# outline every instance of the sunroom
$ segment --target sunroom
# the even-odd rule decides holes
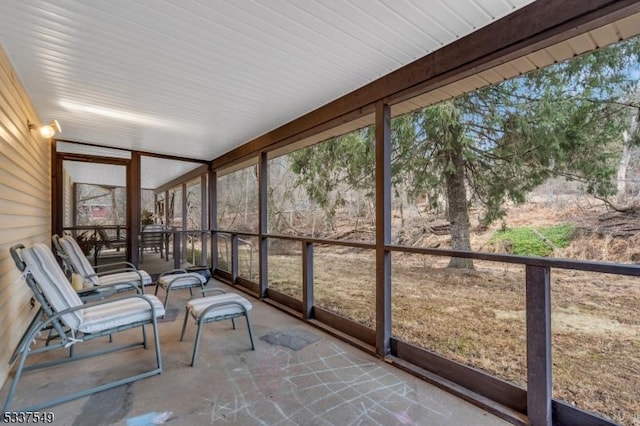
[[[208,272],[212,281],[252,301],[258,337],[281,327],[323,337],[300,350],[274,348],[257,338],[256,354],[248,355],[239,330],[226,350],[213,340],[228,330],[213,327],[193,369],[179,357],[189,355],[175,338],[176,322],[159,323],[163,349],[170,354],[163,374],[136,383],[139,401],[104,425],[145,414],[142,400],[167,407],[178,422],[254,424],[417,424],[471,422],[479,414],[478,424],[640,424],[640,340],[637,244],[640,155],[638,148],[640,2],[635,1],[465,0],[450,2],[183,2],[62,2],[29,0],[0,3],[0,138],[2,142],[0,332],[5,343],[0,351],[1,397],[12,377],[11,354],[35,314],[30,293],[8,252],[16,244],[50,243],[53,234],[74,236],[93,265],[122,258],[156,276],[175,267]],[[421,391],[400,405],[368,396],[386,389],[380,375],[367,390],[340,398],[335,408],[301,408],[281,404],[284,391],[271,389],[268,396],[233,381],[234,396],[207,381],[231,379],[216,364],[254,363],[253,374],[267,380],[258,367],[289,350],[319,368],[308,375],[339,374],[341,361],[357,367],[362,357]],[[420,418],[422,399],[443,389],[458,402],[447,408],[450,420]],[[186,406],[154,393],[154,387],[182,386],[179,376],[189,376],[205,394],[189,393]],[[80,421],[86,399],[49,408],[62,421]],[[311,385],[324,391],[312,401],[325,403],[344,391],[324,382]],[[288,364],[272,370],[277,382],[298,389]],[[56,119],[62,131],[44,139],[36,130]],[[180,316],[189,294],[172,295],[172,306]],[[243,395],[243,412],[219,408]],[[91,364],[77,370],[91,377]],[[194,409],[211,414],[193,419]]]

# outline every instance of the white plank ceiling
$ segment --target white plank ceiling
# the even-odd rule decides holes
[[[409,63],[528,4],[531,0],[356,0],[348,1],[326,0],[232,0],[0,0],[0,39],[43,122],[58,118],[63,128],[59,138],[116,147],[210,160],[258,136]]]
[[[640,35],[640,14],[634,14],[619,20],[542,49],[504,63],[472,76],[457,81],[402,102],[392,105],[391,112],[392,116],[396,116],[458,96],[464,93],[472,92],[481,88],[508,80],[522,74],[551,65],[594,50],[606,47],[614,43]],[[295,141],[281,148],[269,152],[270,159],[290,152],[363,127],[373,125],[374,121],[373,113],[349,122],[315,134],[307,138]],[[246,166],[247,163],[241,163],[230,167],[226,172],[230,172]]]

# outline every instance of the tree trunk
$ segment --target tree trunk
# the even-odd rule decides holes
[[[470,223],[467,205],[467,197],[465,184],[464,163],[461,142],[457,141],[453,141],[449,156],[453,169],[445,172],[445,177],[447,189],[448,209],[448,216],[450,224],[451,244],[453,250],[471,250],[470,239]],[[474,269],[473,259],[451,257],[448,268],[457,268]]]
[[[629,148],[629,140],[630,138],[627,132],[625,131],[623,136],[623,140],[624,144],[622,156],[620,160],[618,169],[617,174],[617,202],[620,204],[624,204],[626,200],[627,185],[626,178],[627,171],[631,155],[631,152]]]

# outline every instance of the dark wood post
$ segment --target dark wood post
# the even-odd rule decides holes
[[[203,201],[208,200],[207,193],[208,195],[207,184],[207,174],[203,174],[200,179],[200,184],[201,192],[200,190],[201,208],[201,220],[200,227],[201,231],[200,236],[201,256],[200,265],[208,265],[207,256],[208,258],[208,233],[203,231],[209,228],[209,224],[208,220],[207,215],[209,208],[208,203]]]
[[[209,204],[209,229],[214,230],[217,228],[217,172],[210,168],[209,175]],[[212,231],[211,236],[211,256],[212,262],[211,267],[212,269],[212,274],[218,266],[217,232]]]
[[[172,236],[173,240],[174,260],[174,268],[178,270],[181,266],[181,255],[182,251],[181,244],[182,238],[181,231],[177,230],[173,230],[173,234]]]
[[[550,269],[545,267],[526,265],[526,322],[527,344],[527,413],[531,426],[552,426],[551,400],[552,396],[551,324],[550,287]]]
[[[129,261],[135,265],[138,265],[139,259],[139,252],[138,235],[140,234],[141,220],[141,156],[139,152],[133,151],[131,154],[131,159],[127,168],[127,207],[126,211],[127,223],[127,234],[128,250],[127,257]]]
[[[239,245],[239,236],[235,233],[231,233],[231,265],[232,283],[236,285],[239,273],[238,249]]]
[[[267,196],[268,192],[268,161],[266,152],[261,152],[258,167],[259,189],[259,251],[259,291],[260,297],[265,297],[268,285],[268,240],[265,235],[267,234],[268,226]]]
[[[313,243],[306,241],[302,241],[302,259],[303,263],[302,268],[303,290],[303,310],[302,314],[304,319],[309,319],[313,318],[314,292],[314,287],[313,280],[314,282],[313,263]]]
[[[385,245],[390,244],[391,228],[391,204],[390,193],[391,189],[390,142],[390,107],[381,101],[376,103],[375,114],[375,126],[376,148],[375,163],[376,171],[376,351],[378,355],[384,357],[390,353],[391,322],[391,253],[385,249]]]
[[[164,208],[163,223],[166,227],[170,227],[169,220],[169,212],[168,214],[169,208],[169,191],[165,190],[164,204]]]
[[[182,194],[181,199],[182,203],[181,208],[182,224],[181,222],[182,231],[188,231],[188,222],[187,217],[188,213],[187,206],[187,186],[185,182],[181,186],[181,192]],[[181,244],[183,245],[182,250],[180,253],[181,265],[189,260],[187,258],[188,242],[189,232],[181,232]]]
[[[77,228],[78,224],[78,184],[74,182],[72,185],[71,203],[72,213],[72,226]],[[64,209],[66,209],[66,206],[64,206],[64,196],[63,194],[62,202],[63,208],[62,212],[63,224],[64,222]]]

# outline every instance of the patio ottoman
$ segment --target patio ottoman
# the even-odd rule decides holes
[[[197,325],[196,337],[192,357],[191,366],[195,365],[201,335],[202,325],[212,322],[227,320],[231,319],[234,330],[235,328],[235,318],[243,316],[245,317],[252,350],[255,350],[251,326],[248,312],[252,309],[252,304],[245,298],[239,295],[232,293],[224,293],[223,289],[212,289],[223,293],[219,295],[209,296],[202,298],[194,298],[187,303],[185,317],[180,338],[183,342],[186,326],[189,316],[193,317]]]
[[[164,305],[166,310],[170,293],[172,290],[188,288],[192,297],[193,297],[193,293],[192,289],[199,286],[201,290],[204,290],[204,286],[208,280],[201,274],[194,272],[188,272],[183,269],[177,269],[169,271],[163,273],[159,276],[156,284],[155,295],[157,295],[159,288],[163,288],[165,292],[165,296]]]

